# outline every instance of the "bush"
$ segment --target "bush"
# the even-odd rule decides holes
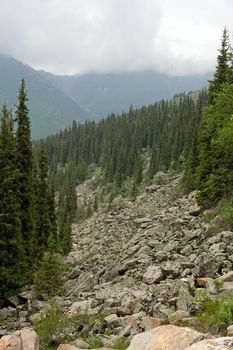
[[[233,229],[233,200],[232,198],[227,200],[222,201],[210,212],[206,214],[205,213],[204,219],[208,222],[213,222],[214,219],[215,225],[220,230],[229,230]]]
[[[227,327],[233,324],[233,296],[226,296],[218,298],[217,300],[212,300],[209,298],[203,298],[202,305],[203,311],[198,314],[197,317],[200,326],[205,332],[209,331],[215,333],[219,333],[225,335]]]
[[[42,296],[47,299],[48,298],[53,297],[63,290],[64,282],[64,265],[58,255],[50,252],[45,252],[40,266],[38,270],[35,275],[34,282],[34,291],[38,294]]]
[[[168,174],[167,174],[163,172],[157,172],[153,179],[153,183],[157,185],[163,185],[168,183],[169,179],[169,178]]]
[[[41,345],[45,347],[51,347],[57,345],[62,341],[61,334],[66,334],[66,330],[71,326],[71,322],[69,318],[65,316],[62,310],[61,306],[55,303],[51,303],[49,308],[43,313],[42,318],[41,316],[33,322],[34,324],[34,328],[39,337]]]

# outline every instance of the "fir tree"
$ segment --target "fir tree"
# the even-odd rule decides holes
[[[52,252],[45,252],[44,254],[39,268],[35,275],[34,282],[34,291],[38,294],[42,296],[47,299],[55,296],[61,292],[63,288],[64,284],[64,265],[58,255]]]
[[[25,277],[27,270],[25,266],[25,256],[23,246],[19,194],[19,171],[17,167],[16,156],[16,147],[13,132],[13,120],[11,114],[7,109],[6,106],[3,106],[1,122],[0,137],[0,199],[0,280],[0,303],[3,302],[6,297],[14,293],[25,281]]]
[[[55,210],[55,207],[51,208],[52,205],[49,191],[48,176],[48,169],[47,158],[43,142],[41,142],[39,151],[38,160],[37,188],[36,193],[36,204],[35,235],[36,239],[35,240],[36,249],[39,259],[48,248],[48,239],[51,234],[55,235],[53,224],[51,222],[51,217],[53,221],[54,219],[52,216],[51,210]],[[49,199],[50,201],[50,207],[49,204]]]
[[[213,104],[218,94],[221,90],[222,88],[222,84],[225,82],[230,82],[232,75],[232,71],[230,65],[231,58],[232,52],[230,48],[229,37],[227,29],[225,28],[223,32],[221,44],[221,48],[220,48],[218,57],[217,58],[217,64],[213,80],[210,80],[209,83],[210,83],[208,93],[208,103],[209,105]]]
[[[63,254],[65,254],[65,255],[69,253],[72,247],[72,220],[70,211],[69,204],[66,197],[65,201],[65,205],[63,211],[61,215],[61,221],[59,227],[59,232],[60,244]]]
[[[22,231],[23,239],[25,248],[28,256],[32,256],[32,252],[30,248],[33,237],[34,231],[35,212],[34,211],[34,196],[33,189],[34,191],[33,166],[33,158],[31,137],[30,128],[30,122],[28,114],[28,109],[26,105],[27,99],[27,95],[25,89],[25,83],[23,79],[19,90],[18,103],[16,111],[17,122],[18,126],[16,133],[16,142],[17,158],[16,156],[17,163],[20,173],[20,180],[19,178],[20,185],[19,189],[20,203],[20,208]]]
[[[230,170],[232,166],[224,164],[223,160],[228,145],[220,142],[220,135],[226,134],[230,132],[233,106],[232,103],[232,95],[233,97],[232,85],[230,82],[230,77],[233,73],[232,68],[229,62],[230,58],[229,52],[230,49],[229,40],[226,29],[224,29],[222,40],[222,44],[218,58],[218,63],[214,77],[210,84],[208,92],[208,106],[205,110],[200,126],[198,136],[198,149],[199,163],[196,169],[195,178],[196,176],[196,185],[200,192],[198,196],[198,200],[202,205],[207,206],[211,205],[223,195],[231,182]],[[230,136],[227,142],[230,143]]]

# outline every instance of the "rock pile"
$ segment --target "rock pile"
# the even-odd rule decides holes
[[[192,316],[196,308],[194,289],[211,286],[211,293],[217,293],[213,279],[220,278],[223,282],[223,291],[233,292],[232,274],[233,258],[232,232],[226,231],[212,234],[210,225],[202,220],[200,210],[195,201],[195,193],[173,200],[171,194],[179,181],[179,177],[175,177],[169,184],[161,186],[150,186],[134,203],[126,202],[109,213],[97,213],[83,223],[75,225],[73,230],[74,240],[73,249],[67,258],[67,262],[72,267],[68,277],[64,302],[67,312],[72,313],[76,312],[89,314],[103,313],[116,323],[116,317],[122,317],[126,315],[134,315],[137,320],[141,320],[147,315],[163,320],[168,318],[174,320],[187,319]],[[106,320],[107,326],[112,322]]]
[[[146,332],[138,334],[134,336],[127,350],[233,350],[233,337],[209,338],[208,335],[200,333],[192,329],[188,328],[179,327],[172,325],[167,325],[158,327]],[[58,350],[79,350],[79,348],[68,344],[64,344],[59,346]],[[109,349],[103,348],[101,350],[107,350]]]
[[[104,212],[100,210],[90,218],[81,223],[73,225],[73,249],[67,257],[66,262],[70,267],[67,277],[64,294],[55,300],[63,306],[65,312],[70,315],[77,313],[84,315],[104,314],[104,320],[100,325],[97,321],[93,326],[92,334],[104,333],[106,329],[124,336],[133,336],[138,332],[145,331],[159,325],[169,322],[178,325],[181,321],[192,322],[193,316],[198,306],[195,300],[195,289],[204,288],[210,293],[214,294],[220,291],[215,287],[221,284],[221,288],[224,292],[233,293],[233,247],[232,242],[233,232],[225,231],[212,234],[210,224],[202,220],[201,210],[196,204],[194,192],[184,197],[173,199],[172,194],[181,178],[175,176],[168,184],[160,186],[154,185],[146,188],[145,192],[136,199],[134,203],[125,201],[109,212]],[[44,302],[31,299],[31,296],[24,293],[11,300],[10,306],[2,310],[3,318],[13,318],[12,328],[20,328],[30,325],[34,313],[38,312],[46,306]],[[77,191],[84,189],[86,194],[87,190],[83,184]],[[0,336],[7,330],[2,329]],[[214,283],[215,279],[221,283]],[[87,197],[80,195],[82,199]]]

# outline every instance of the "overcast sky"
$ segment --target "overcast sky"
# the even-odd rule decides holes
[[[77,74],[89,72],[113,72],[151,69],[175,75],[180,75],[204,73],[214,69],[221,35],[223,29],[226,25],[232,35],[233,0],[0,0],[0,53],[8,54],[37,68],[60,74]]]

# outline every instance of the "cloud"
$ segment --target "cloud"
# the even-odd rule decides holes
[[[207,72],[214,68],[222,30],[225,25],[231,30],[233,7],[232,0],[172,0],[44,0],[1,0],[0,23],[0,52],[8,54],[35,67],[61,74],[76,74],[88,72],[113,72],[152,69],[174,75],[199,74]]]

